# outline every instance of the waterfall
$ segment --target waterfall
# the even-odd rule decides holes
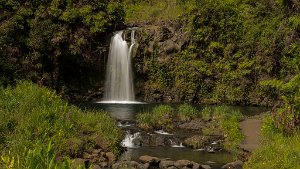
[[[104,97],[105,102],[114,102],[118,103],[125,102],[131,102],[135,100],[134,93],[133,81],[131,64],[132,50],[135,43],[135,38],[134,40],[135,33],[134,28],[131,32],[131,42],[129,48],[127,42],[123,39],[122,34],[123,36],[123,31],[116,32],[114,36],[112,37],[110,47],[107,65],[106,76],[105,86]]]

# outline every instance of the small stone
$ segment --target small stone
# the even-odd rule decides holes
[[[162,160],[161,162],[160,160],[159,167],[159,168],[164,169],[168,168],[169,167],[174,166],[175,162],[170,160]]]
[[[200,168],[200,164],[197,163],[192,161],[193,166],[192,169],[199,169]]]
[[[140,156],[139,159],[142,163],[156,163],[160,161],[159,158],[146,155],[144,156]]]
[[[85,159],[77,158],[75,159],[74,159],[72,163],[74,165],[71,165],[75,167],[73,168],[77,168],[77,166],[85,166],[86,159],[85,161]]]
[[[201,167],[200,165],[201,169],[211,169],[211,166],[207,165],[201,165]]]
[[[208,161],[204,163],[208,164],[215,164],[217,162],[211,161]]]
[[[190,162],[192,161],[186,160],[179,160],[177,161],[176,161],[174,165],[176,166],[174,167],[181,168],[186,167],[190,167],[190,168],[194,165]]]
[[[100,152],[100,156],[104,157],[106,153],[104,152]]]
[[[94,158],[99,156],[99,154],[96,154],[94,153],[90,155]]]
[[[108,167],[108,163],[106,162],[101,162],[100,164],[101,168],[103,168]]]
[[[116,159],[115,155],[111,152],[108,152],[105,154],[108,159],[109,162],[113,162],[117,160]]]
[[[98,161],[101,162],[105,162],[106,160],[106,158],[102,157],[98,158]]]
[[[98,165],[93,164],[91,167],[91,169],[100,169],[102,168]]]
[[[234,162],[228,163],[226,165],[222,166],[222,169],[242,169],[243,167],[243,162],[239,160]]]
[[[166,169],[178,169],[178,168],[174,166],[171,166]]]
[[[150,165],[149,163],[145,163],[144,165],[143,163],[143,168],[147,169],[151,166]]]
[[[94,154],[98,154],[103,150],[99,149],[94,149],[92,153]]]
[[[83,154],[83,158],[86,159],[91,159],[92,157],[93,156],[85,152]]]

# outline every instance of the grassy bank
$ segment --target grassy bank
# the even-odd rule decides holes
[[[262,128],[262,146],[258,150],[254,151],[249,160],[245,165],[245,169],[259,169],[263,168],[274,169],[298,169],[300,165],[300,160],[299,162],[300,156],[300,133],[297,132],[290,136],[284,136],[280,130],[276,129],[275,124],[271,116],[267,116],[264,120]]]
[[[120,144],[122,137],[122,133],[116,126],[112,118],[106,112],[97,112],[83,111],[74,106],[70,106],[52,91],[44,87],[40,87],[29,82],[20,82],[14,87],[0,88],[0,147],[1,151],[0,168],[56,168],[69,168],[72,162],[68,159],[80,157],[85,149],[102,148],[118,153],[120,152]]]

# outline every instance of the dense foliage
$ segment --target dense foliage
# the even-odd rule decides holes
[[[59,89],[70,74],[77,74],[77,80],[82,72],[78,71],[83,64],[95,61],[95,59],[91,60],[92,56],[97,55],[99,56],[103,49],[101,48],[104,44],[107,33],[112,32],[124,21],[124,14],[123,5],[120,1],[108,0],[99,1],[97,0],[88,1],[82,0],[48,0],[44,1],[28,0],[24,1],[10,0],[0,0],[0,80],[5,85],[13,83],[17,79],[29,79],[54,88]]]
[[[299,3],[294,1],[272,0],[261,0],[257,1],[245,0],[203,0],[199,1],[187,0],[185,4],[181,9],[185,9],[181,16],[174,19],[182,24],[184,29],[190,34],[190,41],[179,55],[174,56],[167,62],[162,63],[157,60],[151,60],[150,64],[147,62],[150,85],[160,91],[175,91],[182,96],[190,97],[193,102],[218,103],[272,105],[278,98],[278,93],[273,90],[261,86],[260,82],[276,79],[286,82],[295,76],[299,74],[300,52],[300,39],[299,34],[300,24]],[[178,0],[177,6],[181,5]]]
[[[122,138],[121,130],[117,127],[114,120],[105,112],[99,112],[83,111],[73,106],[70,106],[52,91],[46,88],[27,82],[20,82],[13,88],[10,87],[6,89],[0,88],[0,157],[0,168],[54,168],[60,166],[70,166],[70,160],[63,160],[81,157],[84,150],[98,148],[110,150],[119,154],[121,150],[120,145]]]

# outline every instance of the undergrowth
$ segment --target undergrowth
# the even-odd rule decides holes
[[[74,106],[70,106],[52,91],[48,89],[29,82],[19,82],[16,87],[0,88],[0,147],[1,151],[0,168],[60,168],[64,166],[70,166],[68,159],[79,157],[82,155],[84,149],[93,148],[102,148],[110,150],[116,153],[121,153],[120,144],[122,137],[121,131],[116,127],[115,122],[106,112],[101,112],[83,111]],[[63,159],[58,161],[57,159]]]

